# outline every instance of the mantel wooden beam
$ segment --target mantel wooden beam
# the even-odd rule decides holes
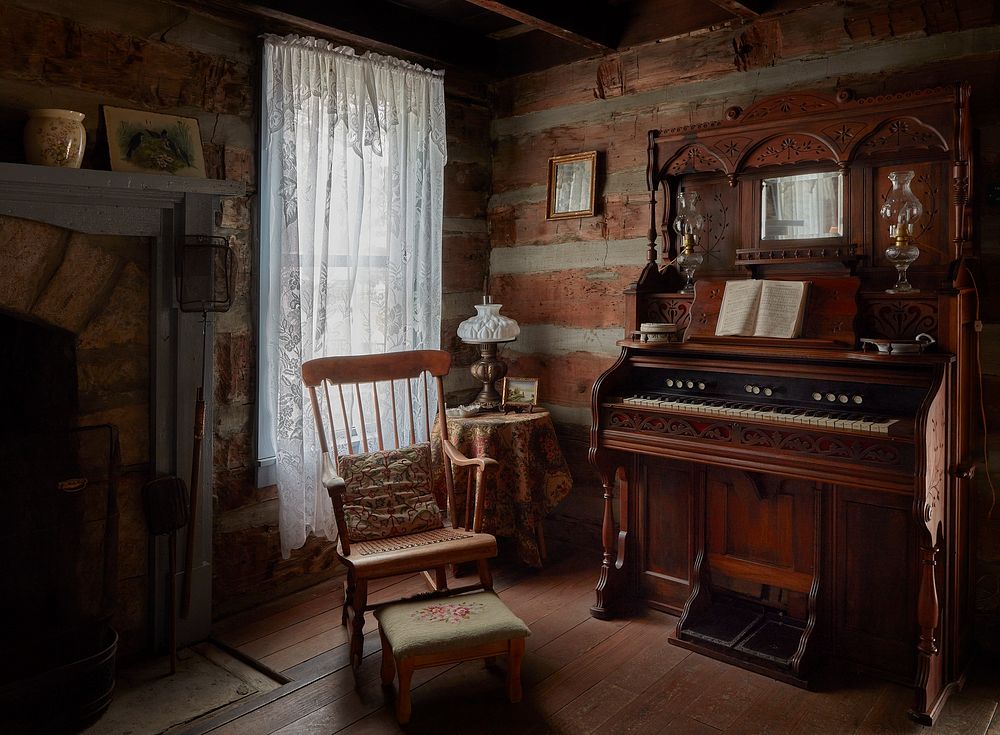
[[[517,0],[464,0],[469,3],[514,20],[531,28],[539,30],[597,53],[607,53],[616,49],[616,44],[608,37],[609,33],[617,33],[617,22],[610,18],[587,14],[587,4],[581,2],[574,18],[555,17],[560,12],[545,1]]]
[[[750,20],[758,18],[763,11],[761,0],[709,0],[714,4],[730,12],[739,17]]]

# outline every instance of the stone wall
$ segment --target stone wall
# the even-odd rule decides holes
[[[999,401],[1000,327],[998,215],[1000,204],[995,185],[1000,175],[1000,120],[995,103],[1000,55],[1000,26],[992,25],[993,3],[956,2],[856,3],[820,2],[802,10],[753,23],[712,29],[508,80],[495,86],[493,188],[488,215],[491,245],[491,277],[498,299],[523,328],[514,349],[511,373],[540,377],[541,399],[554,414],[576,481],[574,492],[550,520],[549,534],[589,545],[597,564],[602,506],[598,484],[586,461],[592,381],[617,358],[623,318],[622,290],[637,277],[645,261],[648,215],[645,176],[647,131],[724,119],[728,106],[748,107],[754,100],[785,90],[834,90],[847,86],[861,95],[926,87],[966,79],[973,83],[973,110],[976,144],[975,233],[983,253],[983,332],[987,412],[995,418]],[[547,159],[551,156],[595,149],[599,152],[598,210],[593,218],[545,221]],[[983,487],[979,527],[981,609],[996,609],[999,601],[1000,524],[983,518],[990,501]]]

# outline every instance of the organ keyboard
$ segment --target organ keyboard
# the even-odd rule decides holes
[[[730,401],[681,397],[664,394],[649,393],[621,399],[622,405],[638,405],[698,416],[750,420],[768,423],[797,425],[812,428],[855,431],[865,433],[888,434],[891,427],[901,425],[901,420],[862,414],[830,410],[812,410],[798,407],[776,406]],[[912,434],[912,424],[909,424],[908,434]]]
[[[668,390],[647,392],[619,399],[621,405],[650,407],[689,415],[795,425],[812,428],[822,428],[880,434],[907,435],[912,437],[912,422],[870,412],[866,413],[824,407],[819,409],[785,400],[769,403],[741,400],[715,390],[694,396],[669,391],[675,381],[668,378],[665,382]],[[812,391],[813,400],[822,406],[824,400],[836,406],[853,404],[859,406],[865,402],[862,394],[837,393]],[[749,395],[771,398],[777,389],[770,387],[763,388],[747,383],[744,388]],[[686,387],[707,391],[707,384],[702,380],[689,380]]]

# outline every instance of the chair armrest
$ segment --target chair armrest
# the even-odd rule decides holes
[[[485,475],[487,468],[494,467],[499,468],[499,463],[490,457],[468,458],[448,440],[442,442],[443,451],[456,467],[475,467],[475,495],[474,499],[467,497],[467,502],[472,499],[472,505],[474,509],[472,513],[471,526],[472,530],[477,533],[481,532],[484,506],[485,480]],[[469,474],[470,490],[473,486],[472,480],[473,476]],[[466,522],[470,521],[468,507],[466,513]],[[453,516],[453,523],[457,526],[457,518]]]
[[[483,470],[490,466],[498,466],[498,462],[490,457],[472,458],[468,458],[456,447],[448,440],[441,442],[444,452],[451,461],[456,465],[461,467],[476,466]]]
[[[323,452],[322,459],[322,469],[321,482],[330,494],[336,493],[341,494],[345,491],[346,487],[345,481],[337,474],[336,469],[328,454]]]

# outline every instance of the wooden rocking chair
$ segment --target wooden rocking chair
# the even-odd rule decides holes
[[[332,500],[338,531],[338,557],[347,570],[342,622],[349,627],[351,665],[357,668],[362,659],[364,614],[375,607],[367,603],[368,580],[422,571],[434,593],[455,594],[493,587],[488,561],[498,553],[495,537],[481,532],[483,506],[484,472],[497,461],[487,458],[467,459],[448,439],[442,378],[450,371],[451,355],[445,351],[423,350],[387,354],[317,358],[302,366],[303,381],[308,388],[322,452],[322,481]],[[449,589],[445,566],[476,561],[479,583]],[[463,527],[459,525],[454,499],[453,466],[469,468]],[[429,438],[433,413],[439,422],[442,453],[431,453],[430,442],[415,442],[415,424],[421,421]],[[445,522],[433,493],[442,476],[450,523]],[[436,406],[428,399],[428,376],[437,383]],[[423,411],[415,410],[414,394],[419,404],[422,397]]]

